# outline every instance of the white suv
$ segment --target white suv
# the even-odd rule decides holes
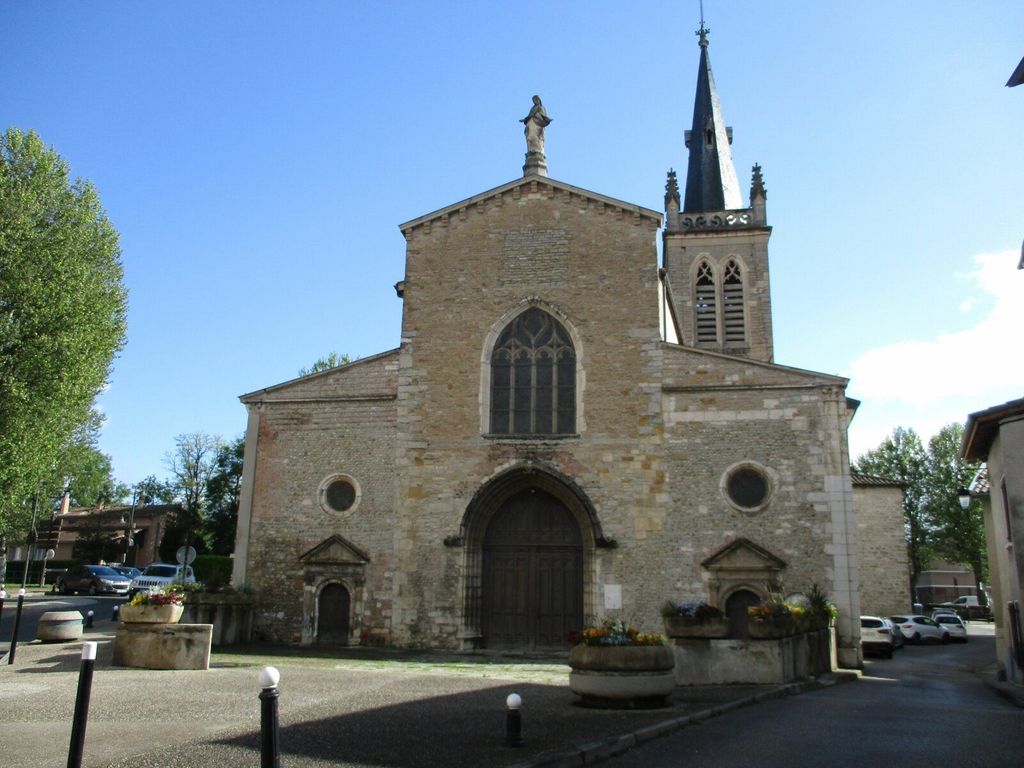
[[[153,563],[146,567],[142,573],[132,580],[129,590],[129,596],[134,596],[137,592],[162,589],[174,583],[182,583],[181,574],[183,566],[159,563]],[[188,585],[196,583],[192,566],[185,566],[185,574],[184,583]]]

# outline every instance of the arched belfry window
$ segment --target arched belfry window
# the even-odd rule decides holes
[[[697,343],[717,343],[718,339],[717,328],[717,300],[716,289],[712,270],[708,262],[702,262],[698,268],[695,287],[696,337]]]
[[[741,344],[745,342],[744,306],[743,287],[741,270],[736,260],[730,260],[726,265],[723,282],[723,319],[724,339],[726,343],[737,343]]]
[[[540,309],[533,307],[520,314],[506,326],[497,339],[491,357],[491,392],[490,433],[495,434],[530,435],[571,434],[575,432],[575,398],[576,354],[567,331],[554,317]]]

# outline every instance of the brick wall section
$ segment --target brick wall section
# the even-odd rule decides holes
[[[912,606],[909,560],[904,531],[903,491],[897,486],[860,485],[855,478],[853,486],[854,501],[857,512],[858,540],[858,554],[861,567],[861,580],[860,589],[862,613],[866,615],[887,616],[908,611]]]

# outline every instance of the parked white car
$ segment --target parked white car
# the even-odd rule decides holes
[[[968,641],[966,626],[960,617],[955,614],[937,614],[932,617],[940,627],[947,631],[951,640],[964,643]]]
[[[933,642],[949,643],[950,638],[950,632],[928,617],[921,615],[901,615],[889,617],[901,630],[906,640],[912,643]]]
[[[183,566],[170,564],[154,563],[146,567],[142,573],[132,580],[129,592],[130,597],[141,591],[150,591],[162,589],[174,583],[183,583],[181,573]],[[184,585],[196,584],[192,566],[185,566],[185,572]]]
[[[861,646],[863,654],[874,653],[879,653],[885,658],[892,658],[894,642],[890,628],[882,618],[871,616],[861,616]]]

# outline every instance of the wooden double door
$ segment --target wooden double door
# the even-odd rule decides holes
[[[583,610],[583,552],[581,531],[577,521],[565,506],[552,496],[537,488],[521,492],[507,500],[491,518],[485,533],[483,550],[482,597],[481,620],[485,646],[489,648],[517,648],[528,649],[565,647],[567,634],[582,629]]]

